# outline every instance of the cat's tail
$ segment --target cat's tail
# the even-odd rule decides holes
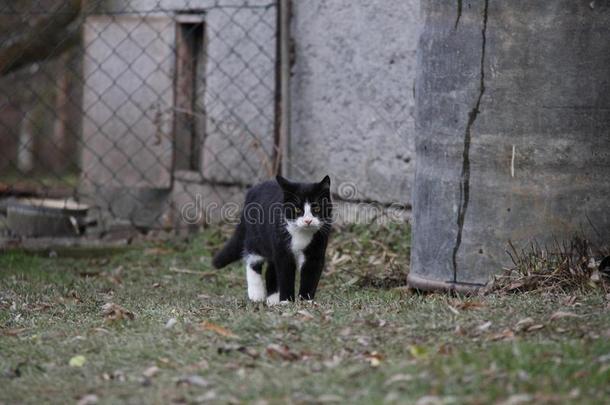
[[[241,259],[244,247],[245,231],[245,227],[243,219],[237,226],[233,235],[221,250],[213,258],[212,263],[215,268],[220,269],[240,259]]]

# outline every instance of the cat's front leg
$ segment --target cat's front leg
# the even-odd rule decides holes
[[[247,286],[248,296],[251,301],[256,302],[263,301],[266,297],[265,286],[262,277],[262,268],[264,259],[260,256],[255,254],[248,254],[245,258],[247,282]]]
[[[287,252],[282,253],[277,253],[274,263],[277,279],[277,284],[279,291],[279,302],[281,303],[287,301],[294,301],[295,297],[295,285],[296,263],[293,255]]]
[[[314,256],[312,257],[306,257],[305,262],[301,270],[301,278],[299,294],[299,298],[303,300],[312,300],[314,299],[317,288],[324,266],[324,256]]]

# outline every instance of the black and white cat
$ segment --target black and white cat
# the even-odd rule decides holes
[[[266,301],[268,305],[295,300],[295,274],[300,271],[299,299],[313,300],[324,265],[325,255],[332,219],[332,211],[330,191],[330,179],[327,175],[320,183],[295,183],[277,175],[276,181],[268,181],[255,186],[248,191],[240,220],[233,235],[220,252],[214,256],[213,265],[219,269],[241,258],[245,261],[249,300],[254,301]],[[268,262],[264,283],[262,272],[263,262]]]

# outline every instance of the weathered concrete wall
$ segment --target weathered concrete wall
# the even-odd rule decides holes
[[[483,284],[511,262],[505,252],[509,239],[518,247],[535,240],[542,246],[583,234],[599,247],[608,247],[610,240],[610,214],[607,197],[610,193],[610,82],[608,74],[610,63],[610,5],[605,2],[577,2],[570,0],[547,2],[506,2],[479,0],[465,4],[456,27],[456,4],[437,0],[424,3],[425,24],[421,38],[417,85],[417,166],[415,179],[413,244],[410,280],[415,286],[429,287]]]
[[[196,183],[251,184],[270,176],[273,151],[276,11],[272,1],[248,1],[248,8],[235,8],[247,2],[235,0],[214,1],[198,0],[134,1],[113,0],[93,4],[99,16],[90,18],[92,24],[97,19],[109,25],[90,29],[88,51],[96,55],[87,68],[93,75],[86,86],[94,89],[85,96],[85,107],[96,106],[91,122],[85,122],[86,141],[97,153],[84,156],[86,162],[96,162],[100,150],[104,156],[103,164],[87,165],[86,175],[98,184],[110,183],[114,186],[166,188],[173,178],[174,189],[169,203],[175,211],[199,194],[206,200],[215,201],[209,194],[220,187],[201,188]],[[290,148],[289,175],[305,180],[320,179],[328,172],[333,176],[333,188],[345,182],[355,183],[357,192],[350,198],[409,204],[413,161],[413,86],[415,55],[419,25],[419,2],[414,0],[334,1],[293,1],[294,13],[292,29],[296,47],[296,64],[293,68],[292,87],[292,144]],[[174,14],[201,11],[205,22],[204,65],[199,83],[198,98],[201,116],[205,118],[200,173],[185,173],[187,187],[171,171],[171,138],[172,76],[174,72]],[[168,87],[168,91],[154,101],[162,105],[162,120],[170,126],[159,131],[149,127],[141,140],[122,128],[123,114],[129,114],[128,109],[111,119],[106,104],[120,105],[122,72],[113,68],[117,61],[111,50],[95,43],[95,33],[100,32],[111,39],[129,32],[137,20],[142,22],[136,29],[152,29],[163,46],[151,66],[160,63],[164,67],[154,78],[153,88]],[[154,134],[159,132],[168,136],[161,141],[166,154],[150,155],[147,144],[156,141]],[[149,99],[138,100],[137,106],[160,108]],[[146,184],[140,180],[142,169],[155,180]],[[125,152],[134,157],[132,164],[124,165]],[[131,216],[141,209],[129,202],[121,212],[133,205]],[[94,131],[103,122],[104,137]],[[160,158],[159,171],[149,163]],[[118,79],[108,90],[106,81]],[[147,24],[158,19],[167,25]],[[102,17],[106,13],[121,13],[112,17]],[[147,147],[131,150],[143,142]],[[107,139],[106,132],[116,133]],[[118,168],[126,172],[111,173]]]
[[[236,9],[214,8],[206,12],[206,27],[207,41],[204,107],[207,120],[202,150],[203,175],[206,179],[218,182],[252,184],[271,175],[268,169],[273,150],[274,129],[275,43],[276,8],[258,8]]]
[[[91,16],[87,18],[84,28],[85,55],[83,61],[83,76],[85,80],[83,88],[83,150],[83,181],[85,186],[144,187],[167,188],[171,185],[173,80],[174,61],[172,48],[174,43],[175,27],[171,17],[147,17],[122,15],[118,16]]]
[[[290,176],[308,180],[320,178],[327,173],[332,175],[335,188],[344,181],[357,184],[358,193],[355,198],[389,202],[410,203],[414,153],[414,106],[413,93],[417,44],[419,32],[419,0],[309,0],[293,2],[292,34],[295,42],[295,62],[292,79],[292,138],[290,148]]]

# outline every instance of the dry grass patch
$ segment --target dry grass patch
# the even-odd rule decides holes
[[[518,249],[511,243],[508,253],[512,260],[513,266],[500,275],[495,277],[486,289],[486,293],[507,293],[531,291],[537,291],[549,293],[572,293],[576,292],[585,293],[597,290],[606,293],[610,292],[610,269],[606,264],[608,260],[607,253],[595,248],[584,238],[576,237],[566,242],[556,242],[550,247],[543,247],[536,243],[531,243],[529,247],[522,249]]]

